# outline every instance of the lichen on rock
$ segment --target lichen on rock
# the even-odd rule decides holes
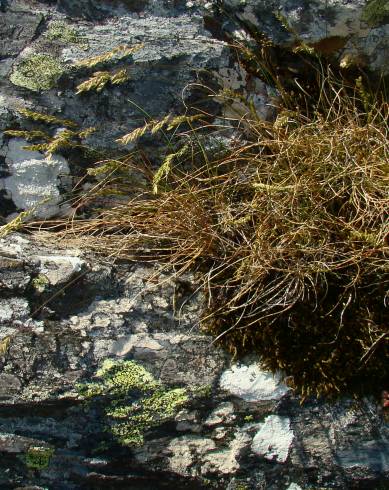
[[[58,214],[60,208],[61,194],[59,187],[62,183],[62,179],[68,175],[70,171],[68,163],[66,159],[59,155],[55,155],[50,159],[36,151],[27,151],[23,148],[29,143],[25,140],[17,138],[13,138],[0,150],[0,157],[3,155],[9,170],[9,175],[4,179],[2,179],[0,185],[10,196],[17,209],[26,210],[30,210],[36,208],[33,213],[34,217],[47,218]]]
[[[38,470],[43,470],[47,468],[54,453],[54,449],[47,447],[30,447],[27,452],[25,456],[25,462],[27,467],[31,469]]]
[[[84,37],[80,35],[77,29],[63,21],[57,20],[51,23],[47,32],[46,36],[49,40],[53,41],[57,40],[65,44],[82,44],[86,46],[88,45]]]
[[[15,66],[9,80],[15,85],[26,88],[33,91],[41,91],[48,90],[54,87],[60,77],[65,71],[63,66],[59,60],[48,54],[38,53],[34,53],[24,58]]]
[[[82,396],[89,399],[98,396],[109,400],[104,409],[107,418],[108,430],[117,440],[121,444],[127,446],[141,446],[144,442],[144,436],[147,431],[171,419],[188,400],[187,390],[183,388],[166,388],[153,377],[144,367],[133,361],[118,361],[106,360],[101,369],[97,371],[96,376],[99,382],[81,385],[79,389]]]
[[[361,20],[365,21],[370,27],[376,27],[389,22],[389,4],[387,0],[369,0],[364,8],[362,13]]]
[[[275,461],[284,464],[287,459],[294,437],[294,433],[290,426],[290,421],[288,417],[282,417],[278,415],[269,415],[260,426],[260,429],[255,436],[252,443],[252,451],[270,461]]]

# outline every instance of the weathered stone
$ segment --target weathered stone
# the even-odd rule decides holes
[[[11,453],[21,453],[26,451],[30,447],[38,445],[40,441],[36,439],[19,436],[11,434],[0,434],[0,452]]]
[[[0,322],[2,323],[9,322],[17,320],[26,320],[29,315],[29,305],[27,300],[23,298],[11,298],[9,299],[0,299]]]
[[[4,189],[9,195],[16,207],[21,210],[32,210],[32,216],[40,218],[48,218],[58,214],[59,210],[60,196],[59,186],[61,183],[61,177],[68,175],[69,171],[68,165],[65,159],[60,156],[56,156],[50,159],[44,157],[40,152],[34,151],[27,151],[22,148],[28,146],[28,142],[20,139],[11,139],[6,146],[0,152],[5,158],[5,163],[10,171],[10,176],[0,180],[0,188]]]
[[[5,400],[12,397],[18,393],[21,387],[21,383],[19,379],[15,376],[8,374],[2,373],[4,374],[0,374],[0,400]]]
[[[290,428],[290,422],[289,418],[276,415],[271,415],[265,418],[264,424],[260,424],[260,428],[252,442],[252,448],[255,453],[271,461],[276,461],[284,464],[287,459],[290,448],[294,438],[293,432]]]
[[[378,488],[388,477],[389,428],[378,401],[373,399],[308,400],[304,404],[276,377],[251,361],[237,365],[197,328],[204,299],[191,275],[182,278],[182,308],[175,307],[180,284],[174,274],[150,265],[117,263],[72,249],[45,235],[42,239],[12,235],[0,240],[0,488],[57,488],[61,490],[88,488],[207,488],[243,490]],[[356,63],[378,72],[387,71],[388,21],[386,4],[377,0],[242,0],[138,0],[0,0],[0,204],[3,223],[17,212],[39,205],[34,215],[43,219],[68,211],[61,204],[72,182],[71,176],[84,176],[86,163],[75,149],[48,160],[41,153],[22,150],[28,142],[3,135],[4,129],[41,129],[53,136],[63,129],[49,124],[35,123],[18,112],[20,106],[76,121],[82,128],[96,126],[97,130],[81,143],[104,150],[118,150],[117,138],[142,125],[150,117],[157,119],[169,113],[182,113],[185,103],[218,115],[240,119],[247,109],[239,101],[226,108],[222,96],[210,98],[200,87],[210,86],[213,96],[220,90],[240,92],[263,118],[273,118],[276,92],[244,70],[224,38],[252,43],[254,35],[264,32],[273,42],[275,51],[303,42],[348,67]],[[156,391],[151,419],[138,392],[119,402],[122,422],[130,422],[132,431],[142,429],[143,445],[135,448],[119,444],[109,430],[108,406],[114,406],[105,392],[83,403],[83,390],[87,384],[92,392],[98,371],[108,358],[110,362],[131,361],[148,373]],[[128,82],[76,95],[76,87],[98,70],[128,69]],[[90,68],[78,63],[123,45],[132,46],[144,44],[129,57],[116,57]],[[46,469],[28,468],[25,461],[29,448],[51,446],[56,450]],[[167,415],[155,401],[177,389],[187,404]],[[161,145],[156,134],[138,142],[154,159],[161,158]],[[208,149],[230,146],[233,127],[204,143]]]
[[[335,0],[329,2],[322,0],[305,1],[281,0],[223,0],[223,5],[230,15],[230,28],[238,39],[242,36],[242,26],[248,32],[258,31],[263,32],[278,46],[292,46],[302,42],[314,48],[319,52],[335,56],[340,60],[348,56],[348,64],[362,65],[380,73],[388,73],[387,54],[389,43],[389,29],[387,8],[384,1],[378,0],[353,0],[349,1]]]
[[[211,344],[211,340],[193,328],[194,320],[200,316],[202,294],[192,295],[190,288],[179,318],[173,309],[174,279],[167,271],[160,274],[160,282],[155,282],[157,269],[152,266],[120,264],[111,266],[91,255],[87,256],[48,241],[13,235],[0,241],[1,252],[18,263],[18,272],[31,278],[25,291],[14,289],[11,299],[7,288],[0,287],[0,349],[0,448],[0,486],[38,484],[56,486],[60,489],[77,489],[87,485],[116,484],[123,473],[142,475],[148,485],[158,489],[161,472],[170,484],[185,485],[191,482],[199,489],[210,479],[219,488],[237,489],[242,481],[251,489],[277,490],[294,484],[303,489],[316,487],[349,488],[363,481],[374,486],[387,472],[386,443],[389,433],[379,408],[373,400],[341,400],[334,404],[312,401],[302,406],[285,387],[280,391],[279,380],[266,375],[257,365],[230,365],[227,356]],[[153,383],[160,383],[166,393],[176,389],[186,395],[179,401],[187,404],[171,415],[161,415],[163,423],[154,420],[143,428],[144,445],[134,448],[116,445],[107,431],[112,420],[105,415],[101,400],[92,398],[83,407],[80,384],[89,383],[93,392],[96,372],[108,358],[113,365],[119,360],[130,360],[145,369]],[[33,476],[22,463],[29,447],[46,447],[48,443],[56,449],[47,469]],[[44,288],[37,288],[33,281],[42,274],[45,261],[57,268],[63,282],[47,282]],[[72,286],[75,258],[77,268],[83,264],[81,284]],[[133,426],[136,405],[129,398]],[[10,455],[19,453],[21,459],[9,461]],[[58,295],[57,288],[64,288],[65,296]],[[231,389],[224,391],[226,378]],[[155,413],[163,414],[154,402]],[[242,390],[237,393],[240,378]],[[131,480],[120,480],[126,486]],[[121,476],[115,472],[119,464]]]
[[[204,424],[211,427],[219,424],[226,423],[230,423],[234,421],[236,417],[234,415],[234,404],[227,402],[226,403],[220,404],[209,416],[205,421]]]
[[[40,264],[40,273],[46,277],[49,283],[54,286],[68,281],[75,274],[80,272],[85,263],[85,262],[76,256],[69,256],[71,255],[63,256],[50,255],[48,256],[37,256],[36,258]]]
[[[29,10],[27,4],[25,9],[20,8],[12,9],[12,8],[0,14],[0,60],[9,57],[18,55],[33,39],[39,26],[43,19],[43,15]]]

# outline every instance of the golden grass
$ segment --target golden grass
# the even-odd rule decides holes
[[[154,175],[147,167],[140,168],[135,155],[113,162],[102,162],[102,177],[92,190],[77,200],[77,210],[85,210],[91,203],[102,208],[92,216],[84,219],[75,216],[68,224],[52,222],[53,228],[61,226],[63,236],[87,240],[89,247],[112,256],[133,260],[153,260],[173,265],[179,273],[189,269],[200,272],[209,301],[203,319],[203,326],[236,355],[256,350],[267,367],[293,376],[293,383],[304,395],[330,393],[383,383],[388,378],[389,226],[389,156],[387,103],[369,100],[358,84],[353,92],[330,78],[323,79],[314,112],[310,103],[309,114],[282,109],[274,123],[263,122],[247,113],[245,120],[237,121],[236,138],[229,148],[209,155],[199,142],[199,129],[185,132],[185,146],[192,133],[191,151],[175,151],[179,158],[172,159]],[[143,184],[137,188],[131,183],[134,171],[141,172]],[[151,130],[147,124],[139,130]]]

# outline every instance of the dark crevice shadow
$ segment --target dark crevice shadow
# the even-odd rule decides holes
[[[0,12],[5,12],[9,6],[9,0],[0,0]]]

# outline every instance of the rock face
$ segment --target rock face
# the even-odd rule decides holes
[[[237,364],[198,329],[203,299],[191,275],[176,280],[171,272],[146,264],[113,263],[44,237],[34,238],[13,233],[0,241],[0,488],[75,489],[106,488],[199,488],[293,490],[303,489],[386,488],[389,477],[389,429],[381,408],[374,399],[300,402],[279,377],[264,371],[254,358]],[[89,160],[81,158],[77,145],[95,148],[102,154],[119,151],[115,140],[152,118],[183,112],[185,104],[200,107],[217,115],[226,109],[208,96],[209,90],[230,89],[244,93],[264,118],[272,117],[271,88],[249,76],[237,62],[228,40],[251,40],[263,31],[277,47],[293,47],[298,41],[332,56],[346,67],[356,63],[376,72],[387,71],[389,15],[385,0],[213,0],[0,0],[0,220],[9,221],[17,212],[33,208],[33,215],[43,219],[67,213],[66,194],[84,173]],[[77,146],[47,158],[39,148],[24,150],[35,141],[27,141],[25,131],[42,131],[52,136],[66,135],[70,127]],[[104,90],[76,94],[77,87],[97,71],[128,71],[128,80],[120,84],[108,83]],[[157,155],[161,147],[158,138],[145,138],[141,145]],[[20,108],[54,116],[55,120],[31,120]],[[95,132],[80,135],[81,130],[95,126]],[[15,136],[2,133],[9,129],[23,132]],[[101,62],[95,59],[108,52],[114,53]],[[138,47],[131,54],[123,55],[127,48]]]
[[[253,359],[236,365],[197,328],[202,299],[193,277],[189,276],[177,280],[168,272],[146,264],[114,264],[71,248],[15,234],[0,240],[0,487],[6,489],[33,485],[43,488],[73,489],[84,488],[169,488],[175,484],[182,488],[276,489],[299,488],[375,488],[389,476],[389,431],[376,401],[343,399],[333,403],[310,401],[301,406],[290,390],[277,378],[263,371]]]
[[[217,116],[224,108],[209,95],[225,89],[241,92],[249,99],[262,117],[272,117],[274,91],[258,80],[249,76],[239,64],[229,43],[243,40],[251,43],[258,33],[264,33],[278,47],[292,47],[301,42],[333,58],[346,67],[357,65],[377,72],[388,73],[387,59],[389,32],[387,1],[381,0],[334,0],[330,1],[280,0],[136,0],[71,0],[46,1],[30,0],[6,0],[1,2],[0,21],[0,186],[1,213],[3,217],[25,209],[37,200],[47,179],[50,183],[42,196],[51,198],[39,217],[48,217],[67,210],[58,207],[59,195],[65,195],[72,183],[72,179],[60,182],[70,165],[72,177],[82,174],[82,159],[79,153],[68,152],[65,161],[55,157],[56,164],[46,165],[42,157],[13,158],[14,148],[22,143],[1,135],[4,129],[48,131],[52,137],[65,129],[60,125],[35,124],[17,109],[28,108],[78,123],[79,130],[92,127],[96,129],[78,143],[97,149],[118,151],[117,138],[140,126],[150,118],[158,119],[169,113],[182,113],[187,106],[198,107]],[[90,90],[76,95],[77,87],[98,72],[116,72],[127,69],[127,80],[118,84],[108,83],[103,91]],[[159,140],[154,136],[141,142],[159,156]],[[131,55],[124,55],[119,47],[138,47]],[[110,51],[115,54],[97,63],[96,58]],[[25,183],[31,173],[35,176],[27,191]],[[282,70],[294,69],[283,62]],[[234,106],[234,117],[241,108]]]
[[[354,63],[388,74],[389,23],[389,10],[386,0],[308,0],[243,0],[225,0],[223,4],[224,8],[233,14],[235,19],[244,27],[265,32],[276,45],[285,46],[292,45],[301,40],[321,53],[334,55],[344,65]]]

